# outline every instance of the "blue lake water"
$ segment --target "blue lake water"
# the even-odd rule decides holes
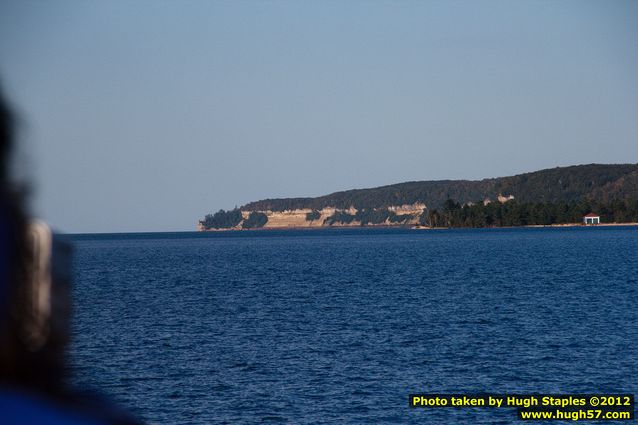
[[[293,231],[87,235],[75,235],[73,344],[70,348],[75,384],[99,389],[148,422],[165,424],[240,423],[372,423],[517,423],[515,410],[459,409],[409,409],[408,394],[432,392],[553,393],[638,392],[638,227],[497,229],[418,231],[405,229],[336,229]]]

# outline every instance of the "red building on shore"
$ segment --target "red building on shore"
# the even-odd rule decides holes
[[[583,223],[587,225],[593,225],[600,224],[600,216],[591,212],[583,217]]]

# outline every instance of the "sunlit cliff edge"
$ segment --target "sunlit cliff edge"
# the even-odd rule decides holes
[[[566,167],[559,167],[506,177],[492,178],[474,181],[464,180],[451,180],[408,182],[367,189],[355,189],[313,198],[284,198],[255,201],[236,209],[209,214],[198,222],[198,230],[225,230],[376,226],[418,226],[422,227],[453,226],[482,227],[486,226],[551,224],[577,222],[581,215],[596,210],[609,222],[634,221],[638,215],[638,164],[590,164]]]
[[[204,221],[198,222],[198,230],[238,230],[244,228],[263,228],[267,229],[286,228],[313,228],[330,226],[335,227],[349,227],[362,225],[362,219],[354,219],[348,222],[336,220],[331,222],[335,215],[351,216],[356,217],[360,211],[353,207],[346,209],[340,209],[333,207],[327,207],[319,210],[305,209],[299,209],[279,211],[248,211],[240,210],[242,218],[240,222],[230,227],[207,228]],[[411,205],[391,206],[385,208],[388,217],[381,221],[364,223],[363,225],[413,225],[418,223],[419,218],[426,208],[425,204],[416,203]],[[262,226],[246,226],[251,214],[263,214],[267,220]]]

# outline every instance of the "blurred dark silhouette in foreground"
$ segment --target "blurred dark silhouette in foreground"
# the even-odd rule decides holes
[[[23,206],[23,194],[11,180],[9,169],[13,138],[12,116],[0,89],[0,423],[4,425],[19,424],[133,424],[139,423],[124,411],[97,395],[75,391],[68,387],[66,379],[65,349],[69,339],[70,305],[70,246],[53,235],[45,223],[28,221]]]

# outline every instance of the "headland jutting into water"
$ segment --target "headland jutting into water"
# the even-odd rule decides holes
[[[638,222],[638,164],[589,164],[548,169],[512,176],[471,181],[467,180],[451,180],[408,182],[368,189],[355,189],[313,198],[290,198],[268,199],[249,203],[239,208],[207,215],[198,224],[198,230],[204,231],[369,226],[408,226],[418,228],[457,227],[498,227],[576,225],[583,224],[583,217],[591,213],[600,217],[599,224],[629,224]]]

